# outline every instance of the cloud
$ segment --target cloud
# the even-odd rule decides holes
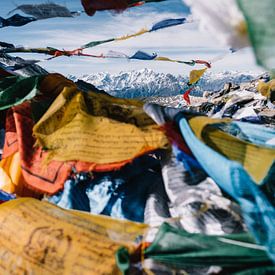
[[[84,14],[76,18],[60,18],[38,21],[19,28],[6,28],[0,29],[0,36],[7,42],[32,47],[42,47],[49,46],[61,49],[73,49],[92,41],[106,39],[134,33],[144,27],[150,28],[153,24],[161,20],[169,18],[186,17],[186,11],[181,0],[169,0],[169,1],[147,5],[139,8],[133,8],[121,14],[114,15],[108,12],[99,12],[93,17],[89,17]],[[93,54],[106,53],[110,50],[120,51],[130,55],[139,49],[150,53],[156,52],[160,55],[183,60],[198,59],[209,59],[227,51],[227,49],[218,45],[216,41],[206,33],[200,32],[196,23],[192,23],[161,30],[128,40],[109,43],[89,49],[85,52]],[[113,73],[135,69],[150,68],[162,72],[171,72],[177,74],[188,74],[191,68],[185,65],[165,62],[151,62],[103,59],[98,59],[78,57],[62,57],[41,64],[51,71],[56,71],[61,73],[81,75],[85,73],[93,73],[103,71],[108,71]],[[213,71],[234,69],[255,70],[259,69],[254,64],[253,53],[249,50],[237,53],[233,56],[229,56],[214,65]],[[70,0],[54,1],[63,4],[72,10],[81,9],[80,1]],[[3,0],[3,12],[8,11],[14,8],[10,1]],[[20,55],[26,58],[44,59],[44,55]],[[36,2],[29,0],[16,0],[16,4]]]

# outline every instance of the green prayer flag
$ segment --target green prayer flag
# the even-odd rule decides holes
[[[275,72],[275,19],[275,0],[266,0],[262,1],[256,0],[237,0],[239,6],[243,13],[246,20],[250,39],[256,56],[257,62],[260,65],[271,71],[274,76]]]
[[[251,235],[247,233],[223,235],[221,236],[212,235],[194,234],[189,233],[181,229],[177,229],[166,223],[164,223],[160,228],[153,243],[145,251],[145,256],[173,267],[178,268],[189,266],[210,266],[215,265],[225,267],[243,267],[248,268],[252,266],[258,266],[263,264],[272,265],[272,263],[267,255],[264,247],[257,245]]]
[[[82,48],[89,48],[94,47],[98,45],[114,41],[116,39],[112,38],[110,39],[99,41],[93,41],[82,46]]]
[[[16,76],[6,77],[0,80],[0,110],[4,110],[9,108],[20,104],[27,100],[29,100],[36,96],[39,92],[39,84],[44,76],[34,76],[30,77]]]
[[[116,253],[115,258],[116,256],[116,261],[119,268],[123,275],[128,273],[130,266],[130,256],[128,251],[125,247],[121,247]]]

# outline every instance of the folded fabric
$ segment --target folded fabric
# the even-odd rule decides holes
[[[74,170],[79,172],[84,171],[96,170],[94,164],[82,162],[69,162],[65,163],[57,161],[52,161],[46,164],[48,153],[40,147],[34,147],[35,141],[32,135],[32,129],[34,124],[32,104],[26,102],[8,110],[6,120],[6,125],[5,142],[3,150],[2,170],[1,168],[3,181],[2,183],[6,191],[11,192],[16,192],[25,186],[39,192],[50,194],[53,194],[64,188],[64,183],[74,168]],[[13,155],[19,151],[19,155],[20,165],[12,166],[17,168],[12,170],[9,165],[4,165],[10,163],[10,159],[14,159]],[[105,170],[107,171],[120,168],[125,163],[117,163],[117,164],[100,167],[100,170]],[[44,105],[40,102],[39,106]],[[11,179],[18,179],[16,180],[9,180]]]
[[[169,123],[173,119],[178,111],[174,109],[151,104],[147,104],[144,108],[151,117],[160,124],[164,124],[163,128],[165,129],[171,144],[173,144],[171,155],[162,162],[162,174],[166,191],[169,198],[169,207],[171,216],[178,219],[181,227],[191,233],[217,234],[236,233],[242,232],[244,229],[239,207],[237,204],[224,197],[221,191],[214,181],[207,175],[198,162],[186,148],[187,147],[181,137],[177,137],[173,132],[174,130]]]
[[[275,147],[270,146],[263,144],[262,140],[266,141],[275,135],[275,130],[273,129],[258,125],[254,127],[252,132],[251,126],[246,127],[246,123],[239,123],[238,126],[241,132],[243,128],[246,135],[250,141],[249,141],[236,137],[225,132],[214,125],[221,123],[225,123],[230,124],[230,121],[215,119],[204,117],[196,117],[190,120],[190,125],[195,134],[199,138],[209,146],[221,154],[230,159],[238,162],[243,165],[243,166],[250,175],[254,181],[260,184],[263,182],[268,173],[275,169]]]
[[[158,172],[160,169],[160,162],[163,152],[157,152],[135,159],[132,163],[125,166],[117,171],[106,173],[93,173],[93,175],[86,173],[77,174],[76,176],[66,181],[63,191],[51,197],[47,198],[47,200],[61,207],[69,209],[75,209],[85,211],[96,214],[101,214],[110,216],[121,219],[127,219],[140,222],[144,222],[144,211],[146,202],[153,189],[160,188],[162,184],[162,177]]]
[[[161,106],[157,104],[149,103],[145,103],[143,109],[144,107],[144,110],[157,124],[162,125],[170,121],[173,121],[174,117],[179,113],[183,111],[177,108],[166,108]]]
[[[165,185],[170,202],[170,210],[172,217],[178,218],[183,229],[190,233],[199,233],[220,235],[243,232],[245,230],[239,208],[237,204],[224,197],[221,191],[214,181],[208,177],[194,158],[187,155],[183,152],[174,147],[173,152],[171,157],[163,166],[162,172]]]
[[[9,178],[17,178],[19,181],[11,181],[5,180],[4,183],[8,185],[11,182],[15,183],[19,187],[27,186],[32,189],[39,192],[54,193],[63,188],[63,185],[70,173],[73,165],[53,161],[47,165],[45,165],[45,160],[47,156],[47,152],[45,152],[40,148],[34,148],[35,141],[32,135],[32,128],[34,124],[32,117],[32,111],[30,103],[26,102],[8,110],[6,120],[6,126],[5,141],[1,163],[9,162],[9,160],[16,152],[20,163],[18,167],[19,170],[11,170],[6,166],[2,167]],[[16,192],[15,188],[10,190],[10,192]]]
[[[238,202],[241,207],[244,219],[248,228],[255,238],[257,242],[265,246],[271,259],[275,262],[275,229],[274,225],[275,215],[275,209],[266,196],[255,183],[255,182],[245,170],[241,164],[230,160],[202,142],[194,133],[200,133],[199,128],[195,128],[194,123],[202,121],[208,123],[208,119],[199,117],[191,119],[190,123],[194,128],[194,132],[185,118],[179,115],[178,119],[181,132],[186,142],[201,165],[204,169],[224,191],[230,195]],[[235,147],[231,145],[231,150],[235,151]],[[269,180],[274,180],[274,177],[269,177]]]
[[[19,152],[20,165],[16,166],[21,171],[18,175],[15,169],[11,170],[6,164],[3,168],[3,178],[5,174],[6,180],[3,180],[3,184],[10,186],[8,192],[16,192],[17,188],[15,190],[14,183],[19,187],[26,186],[41,193],[53,194],[64,188],[64,183],[73,170],[77,172],[94,170],[107,171],[117,169],[126,164],[123,162],[110,165],[103,165],[99,167],[92,163],[80,162],[68,162],[50,161],[46,166],[46,161],[49,154],[40,147],[33,148],[35,141],[32,135],[32,130],[34,123],[32,116],[32,106],[27,102],[8,110],[6,121],[6,132],[5,145],[3,151],[3,163],[9,162],[8,158],[13,158],[13,155],[17,152]],[[15,178],[20,180],[9,180]],[[23,179],[21,176],[22,172]]]
[[[142,109],[143,105],[142,101],[115,98],[102,94],[91,92],[84,93],[72,87],[69,88],[65,87],[64,89],[41,119],[37,123],[32,130],[37,141],[36,143],[49,151],[48,160],[71,161],[78,160],[93,163],[98,166],[119,163],[123,162],[124,164],[145,153],[159,148],[163,148],[167,146],[168,142],[164,133],[159,128]]]
[[[158,230],[158,227],[164,222],[171,218],[171,215],[169,209],[169,199],[166,192],[163,181],[162,179],[158,184],[154,183],[152,184],[150,189],[150,193],[147,198],[145,207],[144,216],[144,223],[148,224],[150,227],[147,234],[146,235],[146,239],[145,237],[146,242],[151,242],[153,241]],[[169,221],[174,224],[178,224],[177,221]]]
[[[247,123],[238,121],[232,121],[229,123],[221,123],[213,124],[213,128],[214,127],[223,131],[241,140],[260,146],[275,149],[275,145],[269,144],[269,142],[275,135],[275,131],[273,128],[267,127],[260,125],[256,125],[251,123]]]
[[[262,265],[272,265],[263,247],[256,244],[253,238],[247,233],[218,236],[213,235],[211,236],[200,234],[191,234],[183,230],[177,229],[166,223],[164,223],[160,228],[158,233],[154,241],[145,251],[145,257],[153,259],[173,267],[179,268],[183,266],[195,266],[216,265],[226,267],[240,267],[245,268]]]
[[[56,192],[62,188],[65,181],[71,171],[71,165],[64,165],[63,163],[53,162],[47,166],[43,164],[47,155],[41,148],[34,148],[35,141],[32,135],[32,129],[34,125],[33,117],[33,112],[37,114],[42,111],[41,105],[37,106],[38,102],[48,101],[54,99],[59,92],[63,89],[64,85],[74,85],[73,83],[62,76],[57,74],[52,74],[43,79],[40,86],[39,95],[36,99],[36,104],[32,104],[28,102],[18,105],[8,110],[6,116],[5,141],[2,158],[2,170],[3,174],[7,180],[1,183],[10,186],[9,192],[16,192],[26,187],[34,189],[36,191],[53,193]],[[13,165],[9,166],[12,160]],[[19,155],[15,154],[19,151]],[[18,162],[14,162],[16,158]],[[39,111],[35,109],[37,107]]]
[[[115,254],[119,247],[124,246],[128,249],[130,253],[134,251],[136,238],[144,233],[147,225],[124,221],[114,220],[108,217],[88,215],[81,212],[63,210],[51,204],[32,199],[20,199],[7,202],[0,206],[0,231],[1,253],[6,259],[1,261],[0,270],[1,274],[19,273],[32,274],[112,274],[120,274],[116,264]]]
[[[19,151],[23,177],[27,186],[37,191],[50,194],[53,194],[62,189],[65,182],[74,167],[76,172],[89,171],[108,171],[120,168],[128,162],[132,161],[132,159],[128,159],[118,162],[102,164],[76,161],[63,163],[58,161],[51,161],[46,164],[50,154],[41,147],[34,148],[35,141],[32,134],[32,129],[34,125],[34,120],[40,119],[44,111],[61,91],[66,87],[75,91],[76,87],[74,83],[59,75],[53,74],[45,77],[41,82],[39,90],[39,94],[34,101],[18,105],[8,110],[6,121],[5,145],[3,151],[3,158],[6,158]],[[153,125],[152,120],[143,112],[142,108],[137,106],[142,105],[139,102],[131,105],[123,105],[129,101],[117,99],[117,101],[108,95],[101,99],[101,104],[97,99],[97,94],[93,94],[89,106],[107,116],[109,115],[119,120],[123,120],[127,119],[129,123],[135,123],[139,125],[145,125],[142,132],[150,138],[150,134],[146,133],[147,125]],[[132,140],[122,132],[121,135],[125,136],[123,142],[131,149],[136,137],[132,134]],[[111,101],[121,102],[122,107],[114,106],[107,108],[104,104],[106,97]],[[163,141],[167,142],[164,134],[157,129],[152,131],[156,136],[157,142]],[[110,153],[110,142],[109,129],[105,127],[104,133],[109,144],[103,148]],[[143,144],[147,151],[155,148],[147,147],[146,141],[143,140],[135,142]],[[120,151],[121,154],[128,153],[123,151],[125,147]],[[103,142],[100,140],[96,140],[97,144]],[[144,147],[138,153],[142,154]],[[149,126],[151,130],[156,126]],[[115,148],[118,145],[113,142]],[[94,132],[90,133],[94,136]]]

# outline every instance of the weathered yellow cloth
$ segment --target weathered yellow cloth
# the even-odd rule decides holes
[[[134,241],[137,236],[144,234],[147,227],[146,225],[126,221],[114,220],[108,217],[91,215],[75,211],[64,210],[51,204],[33,199],[18,199],[2,204],[0,208],[0,274],[80,274],[82,275],[119,274],[114,255],[118,248],[122,246],[126,247],[130,252],[134,251],[135,247]]]
[[[73,87],[65,88],[38,123],[34,126],[33,131],[34,135],[37,139],[37,144],[49,150],[49,160],[67,161],[74,160],[102,164],[116,163],[132,159],[146,152],[159,148],[167,147],[168,142],[166,136],[143,110],[143,105],[142,101],[121,99],[91,92],[87,93],[82,92]]]
[[[115,38],[116,41],[125,40],[129,39],[130,38],[136,37],[146,33],[150,31],[147,29],[141,29],[141,30],[134,34],[124,36],[117,38]]]
[[[197,70],[193,70],[190,72],[189,81],[190,84],[194,84],[194,83],[198,82],[203,75],[207,69],[206,67],[205,69]]]
[[[271,92],[275,92],[275,79],[274,79],[270,80],[270,81],[266,83],[262,81],[259,81],[257,88],[257,89],[262,95],[266,97],[270,97],[271,93]]]
[[[192,129],[196,135],[200,139],[213,149],[230,159],[238,162],[242,164],[246,170],[254,180],[255,182],[260,183],[264,179],[271,167],[271,166],[275,160],[275,149],[270,148],[257,145],[243,140],[233,136],[214,127],[213,126],[217,123],[230,122],[230,119],[214,119],[206,117],[194,117],[189,122]]]
[[[177,62],[177,60],[173,60],[169,58],[165,57],[164,57],[158,56],[160,57],[156,57],[154,60],[162,61]]]

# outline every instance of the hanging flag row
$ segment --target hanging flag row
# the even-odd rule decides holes
[[[159,22],[154,24],[150,29],[144,28],[137,32],[133,34],[119,37],[117,38],[112,38],[104,40],[97,41],[93,41],[83,45],[81,48],[82,49],[94,47],[99,45],[115,41],[127,40],[132,38],[135,37],[143,35],[143,34],[153,32],[158,30],[163,29],[170,27],[184,24],[194,22],[190,20],[188,20],[185,18],[177,18],[175,19],[169,19],[163,20]]]
[[[82,49],[79,49],[71,51],[60,50],[53,48],[49,47],[45,48],[27,48],[21,47],[17,48],[12,44],[0,41],[0,47],[2,47],[2,51],[0,48],[0,56],[9,53],[16,53],[20,52],[27,53],[38,53],[42,54],[51,55],[51,57],[41,60],[28,60],[20,61],[19,63],[12,66],[0,66],[4,69],[10,71],[15,71],[20,70],[24,68],[41,62],[48,61],[61,56],[65,56],[69,57],[74,56],[82,56],[95,58],[108,59],[125,59],[132,60],[155,61],[162,61],[178,63],[187,65],[192,66],[199,65],[203,65],[207,68],[211,68],[215,62],[220,61],[226,57],[230,54],[235,54],[236,50],[230,48],[228,53],[225,53],[214,58],[208,61],[198,59],[194,59],[186,61],[175,59],[167,58],[169,57],[160,56],[156,53],[150,54],[139,50],[132,55],[128,55],[124,53],[110,50],[107,54],[92,55],[94,54],[85,54]],[[188,91],[190,88],[194,88],[188,86]]]
[[[70,56],[77,55],[95,57],[101,57],[103,56],[88,55],[83,53],[83,50],[87,48],[91,48],[99,45],[115,41],[120,41],[129,39],[148,33],[156,31],[170,27],[179,25],[190,22],[185,18],[177,18],[175,19],[168,19],[157,22],[152,27],[148,29],[144,28],[136,33],[129,35],[122,36],[117,38],[113,38],[105,40],[95,41],[90,42],[84,45],[79,48],[72,50],[59,50],[51,47],[41,48],[35,48],[15,47],[11,44],[7,47],[0,49],[0,54],[3,53],[40,53],[55,56],[53,57],[62,56]]]
[[[9,48],[0,50],[0,55],[2,50],[5,53],[21,52],[28,53],[40,53],[44,54],[51,55],[51,57],[43,60],[30,60],[16,66],[8,66],[7,70],[8,69],[14,71],[21,69],[32,64],[35,64],[44,61],[48,61],[55,58],[62,56],[83,56],[88,57],[106,59],[104,58],[111,59],[123,59],[132,60],[155,61],[161,61],[177,63],[183,64],[191,66],[195,66],[197,64],[204,65],[208,68],[211,68],[211,63],[207,61],[198,59],[194,60],[186,61],[174,59],[171,59],[167,57],[162,56],[158,56],[156,53],[150,54],[140,50],[133,54],[134,55],[129,56],[123,53],[114,51],[110,51],[106,54],[95,55],[82,53],[82,50],[67,51],[55,49],[50,47],[46,48],[26,48],[23,47],[19,48]]]
[[[110,51],[105,55],[100,56],[103,58],[125,58],[131,60],[143,60],[152,61],[150,60],[158,61],[162,61],[179,63],[188,65],[193,66],[197,64],[201,64],[206,66],[207,68],[211,68],[211,64],[209,62],[202,60],[196,60],[186,61],[171,59],[167,57],[162,56],[158,56],[156,53],[150,54],[147,53],[139,50],[134,55],[130,56],[127,55],[123,53],[114,51]]]
[[[10,53],[23,52],[27,53],[31,52],[36,53],[43,53],[51,55],[55,55],[55,51],[56,53],[58,51],[60,55],[65,55],[69,56],[74,55],[83,55],[82,50],[87,49],[85,48],[90,48],[103,44],[115,41],[120,41],[130,39],[134,37],[140,36],[146,33],[148,33],[174,26],[180,25],[191,22],[185,18],[178,18],[176,19],[168,19],[160,21],[155,24],[149,29],[144,28],[141,30],[133,34],[119,37],[117,38],[112,38],[104,40],[90,42],[74,50],[70,51],[63,50],[61,51],[51,47],[43,48],[38,48],[32,49],[21,47],[13,47],[13,45],[10,46],[3,49],[0,49],[0,54],[3,53]]]

